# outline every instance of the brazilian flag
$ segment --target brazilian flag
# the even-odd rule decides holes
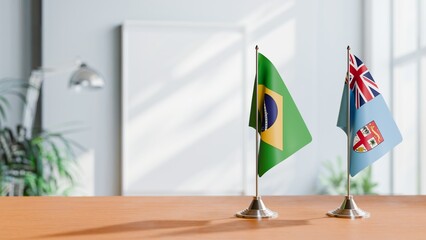
[[[249,126],[256,128],[256,113],[259,114],[258,130],[260,135],[260,144],[258,162],[258,174],[261,176],[274,166],[281,162],[306,145],[311,142],[312,138],[308,129],[289,92],[274,65],[263,55],[258,52],[258,106],[256,110],[256,92],[254,88],[251,108]]]

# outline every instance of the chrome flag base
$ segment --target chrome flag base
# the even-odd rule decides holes
[[[236,217],[245,218],[254,218],[258,219],[267,218],[275,218],[279,215],[277,213],[267,208],[261,199],[260,195],[259,197],[253,197],[253,199],[249,207],[246,209],[237,213],[236,212]]]
[[[350,196],[345,196],[345,198],[340,208],[338,208],[332,211],[327,212],[327,215],[331,217],[348,218],[354,219],[357,218],[369,218],[370,214],[369,213],[364,211],[357,206],[354,200],[352,195],[348,195]]]

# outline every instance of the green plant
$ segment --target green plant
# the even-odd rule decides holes
[[[73,187],[75,183],[74,170],[76,166],[74,148],[81,148],[81,146],[64,136],[68,131],[55,132],[47,131],[42,131],[33,136],[27,136],[27,129],[18,124],[16,131],[4,126],[3,121],[7,118],[6,109],[10,107],[8,95],[18,97],[25,103],[25,96],[22,92],[30,87],[29,84],[0,81],[0,111],[1,115],[0,124],[0,195],[19,195],[30,196],[53,195],[67,195]]]
[[[77,144],[66,138],[60,133],[55,133],[44,131],[37,135],[31,138],[26,138],[24,127],[18,126],[15,134],[11,129],[5,128],[0,131],[0,145],[1,167],[0,176],[3,190],[2,195],[19,195],[30,196],[53,195],[67,195],[74,185],[73,169],[76,165],[74,161],[75,157],[73,149]]]
[[[324,163],[324,175],[320,176],[321,188],[320,193],[324,194],[341,195],[345,195],[347,190],[347,171],[345,166],[344,168],[342,159],[338,157],[336,162],[328,161]],[[375,189],[378,184],[372,180],[372,170],[371,165],[364,170],[355,176],[351,178],[351,194],[359,195],[363,195],[376,194]]]

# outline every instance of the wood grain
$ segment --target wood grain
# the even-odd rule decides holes
[[[268,239],[387,239],[426,239],[426,196],[356,196],[355,199],[361,208],[371,213],[371,218],[354,220],[331,218],[324,216],[326,212],[339,206],[344,197],[338,196],[276,196],[262,198],[269,208],[279,213],[279,217],[271,220],[251,220],[235,218],[234,213],[247,207],[252,197],[69,197],[6,197],[0,198],[0,239]]]

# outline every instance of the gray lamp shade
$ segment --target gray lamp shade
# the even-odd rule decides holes
[[[88,89],[99,89],[103,87],[104,85],[104,81],[103,79],[98,72],[83,63],[79,67],[71,76],[69,84],[70,88],[77,89],[83,88]]]

